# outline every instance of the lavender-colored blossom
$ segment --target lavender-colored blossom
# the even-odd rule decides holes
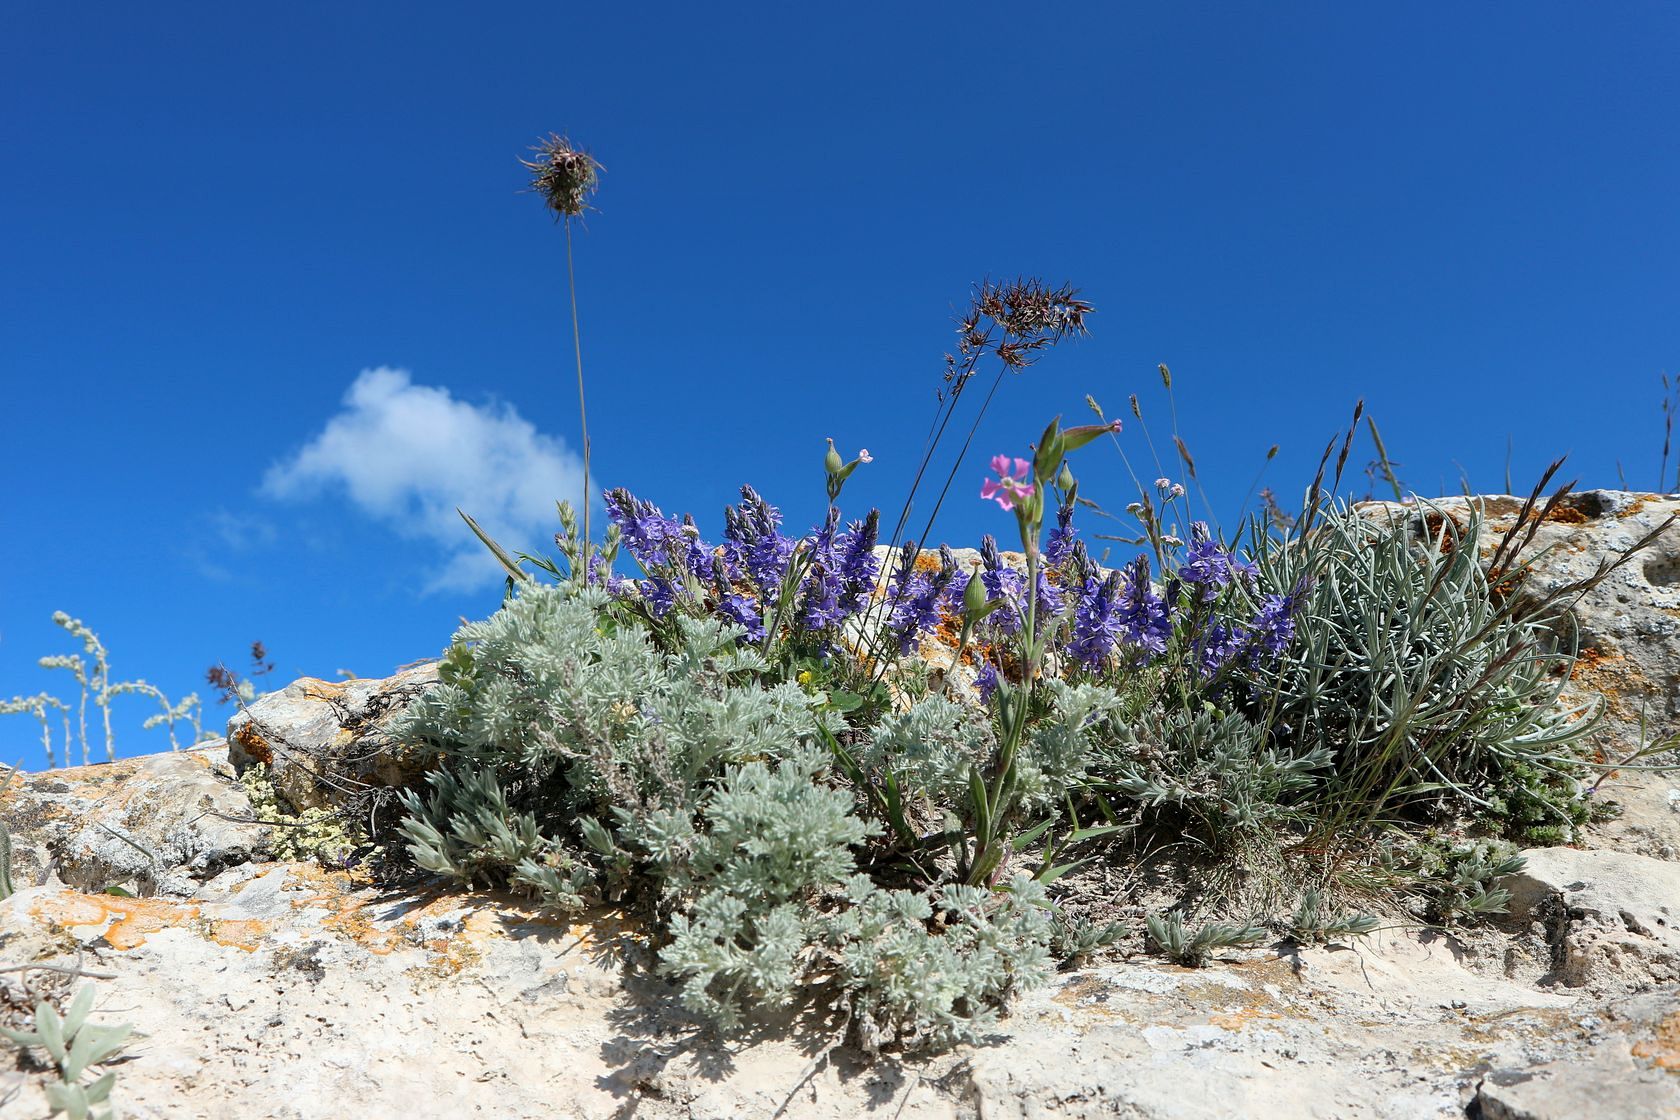
[[[674,608],[676,591],[674,581],[656,576],[640,582],[638,586],[644,601],[655,618],[662,618]]]
[[[1215,598],[1219,590],[1230,582],[1231,571],[1227,553],[1210,537],[1206,523],[1197,521],[1192,526],[1192,542],[1186,554],[1186,563],[1179,568],[1179,577],[1186,583],[1199,588],[1202,601],[1207,602]]]
[[[856,612],[866,603],[876,584],[879,574],[879,562],[874,552],[879,536],[879,512],[873,509],[864,521],[851,524],[839,542],[840,563],[839,567],[842,583],[841,606],[849,613]]]
[[[1041,628],[1044,624],[1044,620],[1057,617],[1063,612],[1065,604],[1061,590],[1047,578],[1045,570],[1041,568],[1037,574],[1037,615]]]
[[[838,625],[848,615],[840,603],[843,587],[840,576],[826,568],[820,560],[813,563],[805,584],[805,597],[801,612],[801,621],[806,629],[815,631]]]
[[[590,556],[588,563],[589,579],[590,584],[604,587],[608,594],[615,597],[622,597],[634,583],[619,576],[608,566],[604,557],[597,553]]]
[[[713,547],[701,538],[698,528],[689,514],[685,516],[679,528],[681,547],[681,559],[688,571],[703,581],[709,582],[712,578],[716,560]]]
[[[1156,594],[1151,581],[1147,557],[1140,556],[1124,569],[1123,588],[1119,600],[1118,609],[1125,638],[1128,644],[1142,651],[1147,658],[1164,652],[1172,631],[1172,624],[1167,600]]]
[[[1074,546],[1077,529],[1071,524],[1074,511],[1071,502],[1060,506],[1057,512],[1057,524],[1048,536],[1043,549],[1043,558],[1051,566],[1060,566],[1070,554]]]
[[[1230,664],[1235,657],[1249,647],[1250,635],[1246,626],[1216,622],[1208,627],[1206,632],[1196,644],[1197,665],[1204,679],[1211,679]]]
[[[898,640],[901,653],[908,654],[923,634],[936,628],[941,620],[940,605],[957,573],[955,564],[947,548],[941,548],[942,562],[940,570],[934,575],[913,571],[904,577],[902,564],[899,575],[903,582],[895,584],[892,590],[892,610],[888,623],[889,632]]]
[[[1262,604],[1251,625],[1256,644],[1256,653],[1262,650],[1274,656],[1282,654],[1293,637],[1295,628],[1293,613],[1295,606],[1294,596],[1275,594],[1266,594],[1262,599]]]
[[[731,593],[723,596],[718,603],[718,613],[745,628],[749,640],[756,641],[763,638],[765,634],[765,628],[762,617],[756,604],[751,600],[739,594]]]
[[[1242,580],[1252,586],[1259,575],[1258,565],[1252,560],[1233,550],[1227,552],[1227,561],[1231,576]]]
[[[1119,608],[1121,576],[1118,571],[1101,580],[1093,579],[1086,581],[1076,609],[1068,651],[1077,660],[1089,669],[1096,670],[1106,664],[1125,626]]]
[[[749,486],[742,486],[742,504],[725,510],[726,525],[724,550],[726,573],[730,580],[745,579],[753,585],[766,605],[775,605],[795,542],[779,533],[781,514]]]
[[[986,590],[988,602],[1003,601],[1005,605],[988,616],[992,626],[1000,633],[1010,634],[1019,630],[1022,623],[1025,583],[1024,575],[1003,564],[994,538],[989,534],[982,537],[981,548],[982,569],[979,576]]]
[[[996,668],[989,662],[983,662],[977,672],[975,684],[981,703],[989,703],[992,696],[998,686],[998,674]]]
[[[636,498],[625,489],[608,489],[604,494],[607,514],[612,523],[617,526],[626,551],[646,569],[676,558],[670,554],[669,543],[681,534],[681,524],[666,516],[654,504]]]

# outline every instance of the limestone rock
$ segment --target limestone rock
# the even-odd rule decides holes
[[[1353,948],[1248,951],[1196,971],[1141,957],[1066,974],[1022,999],[984,1045],[916,1057],[884,1055],[872,1064],[835,1042],[841,1023],[821,1016],[762,1015],[748,1037],[725,1040],[699,1029],[676,1008],[670,986],[650,974],[642,933],[607,911],[572,924],[545,918],[508,894],[376,887],[357,872],[326,871],[309,864],[251,864],[227,869],[187,898],[126,898],[30,886],[0,904],[0,940],[7,963],[76,963],[99,973],[96,1023],[128,1022],[147,1035],[134,1060],[117,1065],[116,1105],[133,1120],[324,1120],[344,1115],[345,1101],[370,1120],[416,1116],[662,1120],[891,1117],[913,1120],[1128,1118],[1158,1120],[1244,1116],[1251,1120],[1459,1118],[1486,1069],[1524,1070],[1540,1063],[1577,1061],[1603,1047],[1637,1053],[1662,1013],[1680,1018],[1680,998],[1662,993],[1636,1025],[1573,996],[1468,972],[1451,940],[1419,932],[1386,931]],[[39,1075],[15,1077],[23,1104],[39,1102]]]
[[[269,767],[276,790],[298,810],[341,804],[352,793],[365,785],[402,785],[417,779],[424,769],[419,761],[391,749],[384,733],[391,717],[438,680],[437,662],[426,662],[385,678],[331,682],[305,677],[252,703],[229,721],[226,734],[230,760],[239,774],[258,762]]]
[[[268,828],[253,821],[250,802],[229,766],[225,745],[218,744],[175,753],[151,755],[112,763],[19,775],[0,800],[0,819],[13,834],[14,877],[20,886],[55,874],[63,883],[92,892],[118,886],[138,895],[188,895],[224,869],[263,855],[268,846]]]
[[[1515,918],[1539,921],[1552,948],[1554,978],[1566,985],[1590,988],[1596,992],[1621,992],[1680,982],[1680,865],[1635,854],[1603,850],[1585,851],[1558,847],[1526,851],[1527,867],[1501,881],[1512,897],[1509,909]]]
[[[1585,1059],[1552,1062],[1521,1070],[1498,1070],[1485,1077],[1476,1094],[1481,1120],[1581,1120],[1588,1117],[1617,1118],[1621,1120],[1677,1120],[1680,1116],[1680,1079],[1659,1068],[1642,1068],[1624,1048],[1605,1044]]]

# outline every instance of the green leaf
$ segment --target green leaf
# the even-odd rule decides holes
[[[1031,828],[1015,836],[1012,842],[1015,851],[1023,851],[1032,845],[1049,830],[1053,822],[1048,819]]]
[[[1135,825],[1128,823],[1084,827],[1074,830],[1067,838],[1066,844],[1076,844],[1091,839],[1132,829]]]
[[[1049,884],[1084,865],[1090,861],[1089,857],[1053,866],[1044,866],[1035,877],[1040,883]]]
[[[826,709],[842,714],[854,711],[863,706],[864,698],[858,694],[839,690],[828,691]]]
[[[42,1043],[56,1064],[62,1065],[66,1057],[64,1022],[51,1006],[43,1001],[37,1004],[35,1019],[36,1028],[42,1039]],[[92,988],[84,988],[85,992]]]
[[[490,551],[509,573],[510,577],[522,581],[530,581],[534,578],[518,566],[517,562],[486,533],[471,516],[458,508],[457,512],[464,520],[469,528]]]
[[[85,1088],[86,1096],[90,1104],[98,1104],[107,1100],[114,1085],[116,1076],[115,1071],[108,1071]]]

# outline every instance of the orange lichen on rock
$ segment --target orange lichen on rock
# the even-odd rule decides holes
[[[268,924],[254,919],[226,919],[211,921],[210,939],[217,944],[250,952],[256,951],[260,946],[264,937],[269,931]]]
[[[1650,1062],[1659,1068],[1674,1073],[1680,1073],[1680,1011],[1670,1014],[1658,1023],[1654,1036],[1636,1043],[1631,1050],[1633,1056]]]
[[[194,904],[158,898],[136,898],[111,895],[88,895],[66,890],[57,894],[44,896],[32,904],[31,915],[58,928],[101,928],[104,940],[118,951],[126,951],[142,945],[150,934],[165,929],[185,926],[199,917],[200,907]]]
[[[273,761],[272,749],[262,735],[256,731],[253,723],[248,722],[241,725],[234,734],[234,739],[252,759],[264,765],[272,765]]]

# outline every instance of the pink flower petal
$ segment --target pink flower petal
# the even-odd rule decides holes
[[[1007,475],[1009,467],[1009,457],[1001,454],[993,457],[990,464],[993,471],[1001,476]]]
[[[1014,461],[1014,478],[1018,481],[1024,480],[1031,465],[1025,460],[1017,457]]]

